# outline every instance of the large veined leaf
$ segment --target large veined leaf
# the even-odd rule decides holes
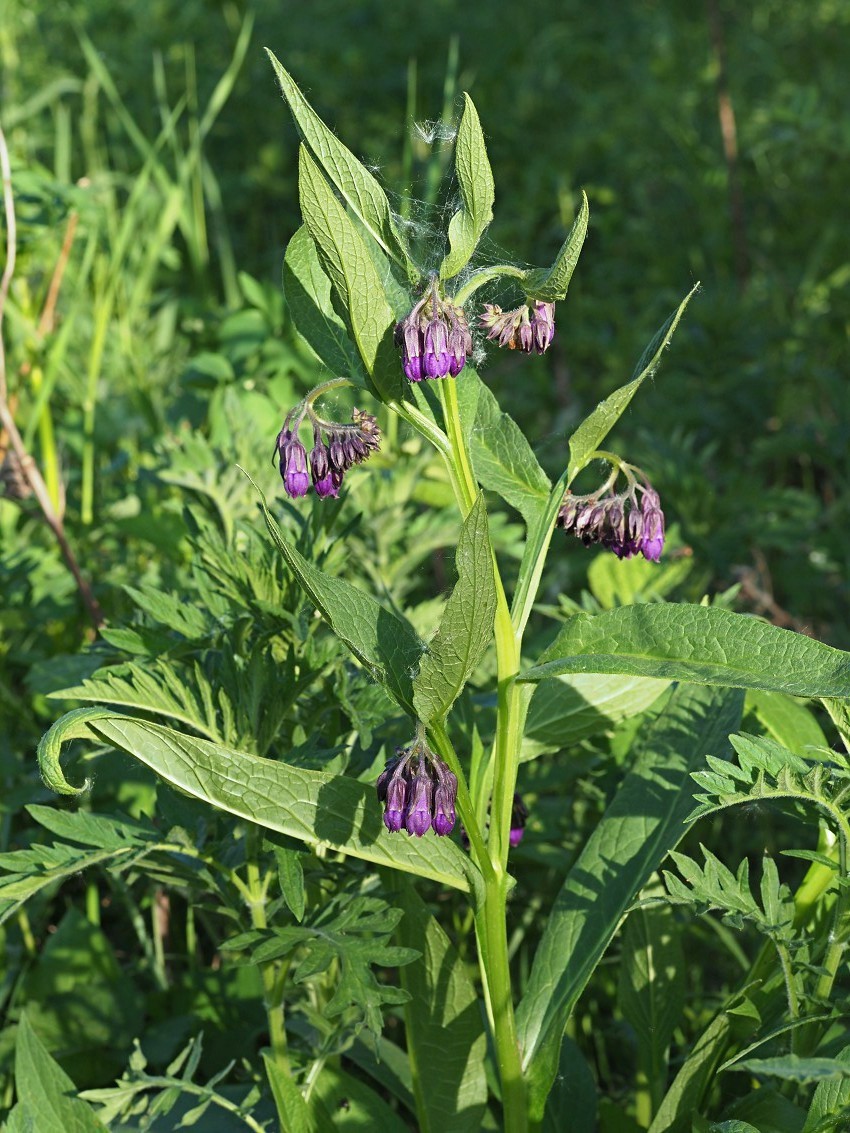
[[[396,225],[385,193],[375,178],[333,134],[309,104],[292,78],[272,53],[267,52],[287,103],[306,144],[329,178],[371,235],[391,258],[404,267],[413,282],[418,274]]]
[[[455,145],[455,169],[461,196],[461,206],[450,220],[448,232],[450,249],[440,268],[440,278],[447,279],[457,275],[467,264],[491,218],[495,192],[493,177],[477,112],[469,95],[464,93],[464,109]]]
[[[442,720],[480,662],[492,638],[496,601],[493,561],[483,496],[480,492],[462,527],[456,553],[457,583],[447,602],[437,633],[429,643],[413,685],[414,704],[419,718],[425,724]]]
[[[392,398],[400,394],[402,387],[402,375],[393,341],[395,320],[374,262],[358,230],[306,148],[302,146],[299,152],[299,199],[304,220],[317,249],[322,266],[338,293],[342,305],[348,315],[352,334],[364,366],[380,396]]]
[[[692,807],[694,786],[689,774],[701,765],[705,754],[725,749],[728,735],[739,723],[744,696],[737,692],[682,686],[673,693],[666,707],[645,731],[637,764],[627,776],[566,879],[547,922],[517,1014],[518,1033],[529,1083],[532,1116],[539,1120],[557,1067],[560,1043],[568,1017],[631,902],[685,832],[685,821]]]
[[[287,305],[298,330],[318,357],[334,375],[345,375],[357,384],[366,385],[366,377],[362,362],[349,336],[346,326],[333,307],[331,296],[331,281],[322,267],[315,244],[307,227],[302,225],[288,243],[283,264],[283,287]]]
[[[424,1133],[478,1133],[487,1098],[487,1086],[485,1068],[486,1040],[475,988],[449,938],[410,885],[406,885],[399,899],[405,914],[397,934],[400,942],[421,952],[421,959],[400,970],[401,981],[411,998],[405,1006],[407,1047],[412,1069],[420,1130]]]
[[[63,741],[90,735],[128,753],[180,790],[232,814],[316,847],[322,845],[382,865],[406,871],[467,891],[474,891],[480,879],[476,868],[453,842],[429,832],[421,839],[386,832],[373,786],[344,777],[300,768],[185,735],[162,726],[99,709],[79,709],[58,720],[42,739],[38,755],[43,778],[54,791],[72,792],[58,761]]]
[[[779,691],[802,697],[850,698],[850,654],[804,636],[725,609],[683,604],[644,604],[617,609],[597,615],[578,614],[569,620],[535,666],[518,679],[534,681],[568,672],[618,673],[697,683]]]

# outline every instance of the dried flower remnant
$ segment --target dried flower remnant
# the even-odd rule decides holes
[[[379,801],[384,804],[384,823],[388,831],[395,832],[405,829],[409,835],[421,837],[431,828],[439,836],[450,835],[456,821],[457,778],[445,763],[429,749],[422,736],[418,736],[410,747],[397,749],[395,756],[388,760],[375,785]]]
[[[395,336],[397,345],[401,347],[404,373],[411,382],[450,376],[455,377],[461,372],[472,349],[472,340],[464,310],[450,299],[440,295],[436,277],[432,277],[428,292],[396,326]]]
[[[506,347],[513,350],[518,349],[526,353],[544,353],[552,343],[555,333],[554,302],[531,301],[505,313],[498,305],[485,304],[484,312],[479,318],[481,328],[487,330],[487,339],[498,340],[499,347]]]
[[[345,472],[366,459],[380,448],[381,434],[375,417],[357,408],[353,410],[351,423],[340,423],[324,420],[313,410],[313,403],[320,394],[340,384],[349,384],[346,379],[337,379],[316,388],[288,414],[276,441],[275,453],[279,458],[279,467],[286,493],[292,498],[304,497],[312,485],[320,498],[337,497]],[[313,427],[313,446],[308,459],[306,451],[298,436],[298,429],[305,420]]]
[[[658,494],[640,470],[607,454],[599,454],[613,464],[611,475],[596,492],[580,496],[568,492],[558,513],[557,524],[567,532],[571,531],[587,546],[599,543],[622,559],[641,554],[649,561],[658,562],[663,551],[665,530],[664,517]],[[620,473],[626,476],[627,486],[620,492],[614,492],[614,486]]]

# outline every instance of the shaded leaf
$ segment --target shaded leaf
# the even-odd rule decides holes
[[[676,690],[661,713],[646,730],[636,765],[625,779],[570,872],[556,900],[536,954],[526,990],[517,1012],[518,1032],[529,1080],[532,1114],[541,1113],[556,1070],[560,1043],[567,1019],[632,900],[685,833],[684,821],[692,805],[691,771],[699,765],[706,751],[721,749],[740,718],[742,695],[684,686]]]
[[[426,724],[443,719],[480,662],[492,638],[496,601],[493,561],[483,496],[480,492],[463,525],[458,542],[455,561],[458,580],[445,608],[438,630],[428,645],[413,683],[413,697],[418,718]]]
[[[405,1008],[408,1053],[411,1063],[420,1130],[424,1133],[478,1133],[487,1099],[487,1085],[485,1072],[486,1040],[476,990],[449,939],[410,885],[406,885],[399,895],[399,902],[405,913],[398,931],[398,938],[404,945],[421,950],[422,959],[402,969],[402,983],[411,997]]]
[[[25,1112],[20,1118],[16,1118],[21,1128],[27,1128],[23,1119],[28,1113],[34,1120],[33,1132],[44,1133],[95,1133],[106,1129],[87,1103],[77,1097],[74,1083],[50,1055],[39,1039],[24,1012],[18,1026],[15,1045],[15,1081],[18,1099]]]

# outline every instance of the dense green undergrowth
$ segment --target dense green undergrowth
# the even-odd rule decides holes
[[[292,1064],[334,1116],[413,1129],[416,1085],[401,1065],[405,991],[417,996],[416,931],[436,909],[443,929],[429,945],[456,951],[459,1004],[477,979],[471,913],[447,900],[438,869],[412,892],[367,861],[308,851],[288,833],[263,830],[186,796],[101,737],[68,774],[94,779],[84,802],[57,806],[35,767],[36,741],[61,711],[92,702],[185,729],[202,741],[371,785],[405,730],[397,708],[318,617],[264,531],[251,478],[268,496],[284,536],[328,574],[356,581],[428,637],[445,607],[461,520],[446,470],[411,428],[381,412],[387,442],[338,505],[288,503],[269,457],[283,414],[327,373],[294,328],[279,285],[283,249],[298,225],[297,147],[260,46],[274,46],[324,117],[401,192],[392,202],[424,256],[453,201],[450,140],[411,123],[458,118],[464,88],[481,108],[500,196],[482,251],[492,261],[506,245],[531,262],[550,262],[587,191],[594,209],[587,244],[550,352],[538,359],[494,358],[481,375],[529,436],[546,473],[562,474],[570,434],[596,403],[627,380],[649,337],[698,277],[703,282],[662,371],[623,417],[613,444],[651,471],[673,525],[664,565],[617,561],[556,534],[526,647],[536,660],[565,619],[647,602],[713,602],[848,646],[846,332],[841,42],[848,18],[841,5],[758,2],[744,12],[719,5],[538,5],[523,36],[504,33],[514,16],[438,3],[432,11],[323,2],[281,15],[267,5],[84,5],[73,21],[50,5],[7,3],[2,26],[2,124],[10,146],[19,256],[3,321],[10,403],[106,622],[99,634],[32,495],[16,499],[9,456],[0,506],[0,910],[5,959],[0,986],[0,1114],[41,1090],[61,1118],[65,1085],[47,1049],[79,1090],[121,1089],[95,1097],[112,1129],[175,1128],[186,1113],[212,1132],[275,1121],[260,1051],[271,1044],[261,967],[249,961],[258,928],[240,879],[257,859],[268,867],[267,919],[289,932],[284,1000]],[[816,818],[827,789],[805,765],[784,797],[768,743],[823,755],[838,736],[825,711],[775,691],[750,690],[731,730],[759,736],[747,753],[772,801],[725,808],[727,793],[754,789],[723,765],[700,788],[725,798],[679,845],[683,865],[668,891],[656,873],[573,1009],[558,1088],[582,1130],[674,1129],[693,1095],[698,1129],[823,1130],[848,1102],[845,1081],[810,1059],[844,1057],[845,966],[824,998],[820,946],[835,895],[820,904],[812,871],[832,844]],[[512,861],[508,948],[518,990],[526,990],[549,910],[634,764],[633,739],[662,713],[669,692],[645,678],[574,676],[567,693],[552,674],[532,700],[518,782],[532,817]],[[494,662],[487,656],[456,712],[456,744],[475,754],[495,729]],[[507,579],[518,571],[524,535],[518,512],[489,493],[491,542]],[[738,160],[724,150],[717,109],[725,91],[736,119]],[[499,1109],[474,1103],[467,1120],[493,1128]],[[708,1033],[714,1046],[695,1068],[692,1044]],[[357,402],[342,392],[331,404],[339,417]]]

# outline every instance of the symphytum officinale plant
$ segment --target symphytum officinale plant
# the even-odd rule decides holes
[[[635,1034],[636,1086],[619,1123],[600,1109],[605,1129],[753,1129],[745,1114],[770,1099],[799,1129],[836,1129],[848,1104],[849,1041],[833,993],[845,956],[850,878],[847,754],[831,748],[800,698],[818,698],[847,743],[850,655],[726,608],[665,602],[662,565],[623,575],[618,559],[661,560],[666,523],[651,475],[600,446],[660,360],[694,291],[689,292],[648,346],[631,379],[594,409],[565,443],[563,473],[551,484],[526,438],[475,369],[493,348],[543,354],[552,343],[589,223],[586,198],[551,268],[534,270],[475,258],[492,213],[494,185],[478,115],[467,95],[455,142],[457,198],[441,258],[421,263],[377,180],[320,120],[274,56],[271,61],[300,133],[299,192],[304,223],[285,250],[284,281],[289,312],[329,375],[286,414],[274,445],[285,492],[304,517],[297,548],[261,499],[268,534],[311,604],[386,695],[382,734],[393,737],[364,780],[302,766],[275,750],[273,735],[246,751],[102,706],[80,708],[59,720],[42,740],[39,756],[45,783],[62,794],[78,793],[59,766],[60,745],[77,738],[126,752],[179,790],[239,820],[231,834],[243,849],[224,864],[208,855],[195,863],[213,875],[219,869],[251,914],[248,929],[225,944],[262,972],[270,1045],[264,1056],[269,1091],[284,1130],[343,1128],[351,1105],[376,1128],[456,1131],[596,1128],[597,1094],[581,1048],[567,1033],[575,1006],[623,921],[618,1009]],[[351,478],[374,475],[364,462],[388,459],[378,419],[398,418],[440,455],[460,514],[453,589],[426,641],[400,611],[311,562],[311,534]],[[540,902],[520,886],[527,908],[514,918],[527,962],[513,971],[506,910],[515,884],[510,853],[526,835],[513,871],[521,878],[535,837],[534,793],[517,793],[519,765],[548,754],[566,815],[576,778],[568,760],[578,740],[623,722],[619,785],[575,852],[549,860],[558,880],[548,919],[535,931]],[[751,892],[745,865],[734,875],[707,851],[705,868],[677,854],[681,875],[661,885],[661,868],[695,817],[763,798],[781,800],[823,826],[819,847],[795,896],[766,860],[759,899]],[[720,909],[734,926],[747,922],[765,935],[765,950],[712,1014],[686,1019],[685,975],[675,906]],[[524,640],[556,527],[603,550],[636,601],[607,609],[540,611],[559,622],[545,649]],[[314,850],[313,864],[328,874],[368,862],[354,888],[305,913],[302,844]],[[487,509],[500,499],[521,515],[525,530],[518,571],[505,574]],[[141,857],[186,864],[199,851],[136,823],[115,843]],[[93,1092],[105,1121],[157,1084],[179,1092],[181,1078],[147,1079],[139,1056],[114,1091]],[[293,983],[325,972],[332,991],[310,1011],[286,1011]],[[334,1030],[351,1007],[372,1033],[373,1052]],[[404,1043],[382,1028],[381,1005],[404,1004]],[[359,407],[345,420],[327,406],[344,386],[356,387]],[[478,301],[483,287],[505,287],[512,309]],[[337,1113],[328,1109],[327,1075],[347,1084]],[[735,737],[746,704],[753,727],[766,735]],[[237,1112],[254,1128],[272,1128],[244,1104]],[[410,876],[423,880],[429,907]],[[572,490],[583,470],[588,490]],[[398,967],[402,989],[388,982]]]

